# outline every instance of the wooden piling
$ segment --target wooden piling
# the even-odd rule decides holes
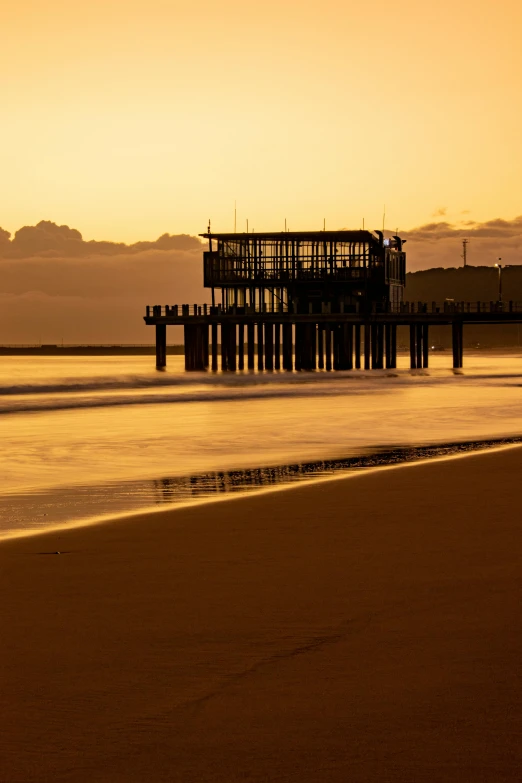
[[[308,362],[309,366],[308,369],[315,371],[317,367],[317,327],[315,323],[308,325],[308,342],[309,346],[308,355]]]
[[[377,358],[377,324],[372,324],[370,328],[371,350],[371,369],[377,369],[378,365]]]
[[[456,369],[460,367],[459,358],[460,360],[460,354],[458,342],[459,337],[458,332],[458,324],[454,321],[452,324],[452,344],[453,364],[453,368]]]
[[[368,322],[364,324],[364,366],[365,370],[371,369],[371,327]]]
[[[237,367],[237,333],[236,324],[231,324],[229,328],[228,335],[228,369],[231,371],[236,371]]]
[[[257,325],[257,366],[260,371],[264,369],[264,350],[263,327],[263,323],[259,322]]]
[[[332,336],[333,358],[333,368],[335,372],[341,369],[341,336],[340,331],[339,324],[336,323],[332,325]]]
[[[198,336],[196,327],[190,326],[188,331],[189,357],[189,370],[194,371],[197,367],[197,340]]]
[[[295,351],[295,371],[301,371],[303,363],[303,325],[296,322],[295,327],[295,341],[294,345]]]
[[[397,325],[392,323],[390,328],[391,350],[391,361],[390,368],[397,368]]]
[[[345,323],[343,325],[343,344],[344,348],[343,363],[343,369],[349,370],[353,369],[353,328],[351,324]]]
[[[212,354],[212,362],[211,367],[214,372],[218,370],[218,324],[214,321],[211,326],[211,338],[212,348],[211,346]]]
[[[238,325],[238,369],[243,371],[244,367],[244,358],[245,340],[244,323],[240,322]]]
[[[324,367],[324,324],[318,324],[317,331],[317,354],[318,368],[322,370]]]
[[[376,327],[377,343],[377,349],[376,353],[377,363],[377,369],[384,369],[384,325],[380,323]]]
[[[387,369],[392,367],[391,332],[391,325],[387,323],[384,328],[385,352],[385,366]]]
[[[423,367],[423,324],[416,324],[416,367],[419,368]]]
[[[463,364],[463,325],[461,321],[452,321],[452,336],[453,358],[453,369],[462,368]]]
[[[282,328],[283,336],[283,369],[286,371],[293,372],[293,327],[292,323],[284,323]]]
[[[330,324],[325,324],[325,368],[328,372],[332,370],[332,330]]]
[[[422,366],[427,369],[429,365],[429,324],[422,324],[422,335],[423,357],[423,362]]]
[[[197,371],[203,371],[206,369],[205,364],[206,355],[205,346],[205,325],[199,324],[194,327],[194,350],[193,369]]]
[[[166,367],[166,324],[156,324],[156,369],[162,369]]]
[[[185,371],[192,371],[193,351],[192,341],[193,335],[193,331],[191,325],[185,324],[184,327],[184,351]],[[158,369],[165,366],[159,364],[158,351],[158,326],[156,326],[156,365]]]
[[[274,368],[274,357],[273,334],[273,324],[270,322],[266,322],[264,325],[265,347],[265,369],[268,371],[272,371]]]
[[[415,370],[416,366],[416,325],[412,323],[409,325],[410,339],[410,368]]]
[[[354,338],[355,348],[355,365],[356,369],[360,369],[361,365],[361,329],[360,324],[355,324],[355,334]]]
[[[288,371],[290,362],[289,363],[288,348],[288,328],[289,324],[283,323],[282,326],[282,370]]]
[[[201,325],[201,331],[203,343],[202,347],[203,353],[203,369],[208,371],[209,365],[209,329],[208,325]]]
[[[208,326],[200,324],[195,325],[184,325],[185,359],[185,369],[188,371],[204,371],[208,366]]]
[[[228,364],[228,351],[229,329],[229,324],[221,323],[221,368],[223,372],[227,371],[229,369]]]
[[[343,336],[342,327],[340,323],[335,323],[333,331],[333,342],[334,358],[333,362],[334,370],[338,370],[338,371],[343,369]]]
[[[350,337],[351,325],[344,323],[339,323],[339,370],[346,370],[350,369],[350,361],[351,357],[350,346]]]
[[[274,326],[274,370],[280,370],[281,366],[281,324],[277,322]]]
[[[247,328],[247,366],[248,370],[253,370],[255,367],[255,327],[254,323],[248,323]]]

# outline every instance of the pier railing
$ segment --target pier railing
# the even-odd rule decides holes
[[[242,306],[233,305],[229,306],[203,304],[201,305],[196,304],[168,305],[155,305],[146,307],[146,317],[166,317],[170,316],[175,317],[217,315],[239,315],[265,313],[289,313],[288,308],[286,304],[280,302],[273,305],[269,303],[262,307],[250,305]]]
[[[374,304],[370,310],[354,305],[347,305],[336,310],[330,305],[323,304],[321,313],[311,311],[310,314],[324,314],[345,313],[364,314],[368,313],[393,314],[417,314],[504,313],[522,313],[522,302],[510,301],[503,302],[495,301],[479,301],[471,302],[446,300],[442,302],[411,302],[391,303],[383,306]],[[278,314],[298,313],[297,309],[289,310],[287,303],[277,302],[260,305],[230,306],[204,304],[156,305],[146,307],[146,318],[167,317],[184,318],[188,316],[235,315]]]

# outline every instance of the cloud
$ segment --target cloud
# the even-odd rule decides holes
[[[0,229],[0,258],[21,258],[40,257],[44,258],[63,257],[79,258],[83,257],[131,254],[136,254],[152,250],[201,250],[202,244],[198,238],[188,235],[174,235],[164,234],[154,241],[141,241],[130,245],[104,241],[84,241],[80,232],[65,225],[60,226],[50,221],[42,220],[35,226],[25,226],[16,231],[12,240],[8,231]]]
[[[432,217],[442,217],[446,215],[447,211],[447,207],[439,207],[432,215]]]
[[[492,238],[497,237],[509,238],[518,236],[522,236],[522,215],[510,220],[498,218],[481,223],[473,221],[464,221],[464,223],[453,224],[446,221],[428,223],[404,233],[404,236],[417,240],[439,240],[443,238],[474,237]]]

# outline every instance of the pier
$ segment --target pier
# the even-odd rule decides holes
[[[357,369],[394,369],[397,365],[397,329],[406,326],[409,333],[410,368],[428,368],[430,326],[451,326],[453,368],[463,367],[463,333],[465,325],[522,323],[522,302],[403,302],[406,265],[404,242],[398,235],[385,240],[381,231],[287,232],[264,234],[213,234],[209,232],[203,235],[209,242],[209,250],[203,253],[204,286],[211,289],[212,304],[150,305],[146,307],[145,323],[156,328],[156,367],[165,369],[167,353],[167,326],[184,326],[185,366],[187,371],[220,370],[230,372],[256,369],[260,371],[339,371]]]
[[[247,310],[243,308],[202,305],[147,306],[145,322],[156,327],[156,366],[162,370],[166,365],[166,331],[168,325],[184,326],[185,368],[190,371],[278,370],[293,371],[371,369],[391,369],[397,367],[397,330],[400,325],[409,329],[410,368],[415,369],[429,367],[429,326],[450,326],[452,334],[452,366],[457,369],[463,367],[463,334],[465,325],[522,323],[522,303],[507,302],[503,305],[481,302],[447,304],[402,302],[397,311],[360,314],[354,313],[298,314],[280,310]]]

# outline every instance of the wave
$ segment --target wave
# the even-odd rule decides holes
[[[513,385],[522,378],[520,373],[486,374],[447,370],[360,370],[330,373],[323,372],[307,373],[196,374],[184,375],[180,374],[151,376],[137,376],[63,379],[57,382],[0,385],[0,415],[21,412],[32,412],[134,405],[215,402],[264,398],[331,396],[354,394],[386,393],[420,383],[427,385],[453,382],[457,376],[460,381]]]
[[[154,387],[177,386],[183,383],[179,378],[160,377],[154,378],[133,376],[123,378],[75,379],[65,380],[58,382],[39,382],[41,383],[0,385],[0,396],[51,394],[83,392],[97,392],[128,389],[140,389]]]
[[[345,396],[352,394],[369,396],[374,395],[390,394],[398,387],[381,384],[365,384],[353,389],[336,385],[329,388],[322,385],[309,385],[300,387],[292,386],[287,387],[222,389],[200,390],[189,393],[151,394],[104,394],[89,396],[84,395],[42,396],[34,398],[11,399],[3,405],[0,401],[0,416],[21,413],[39,413],[81,409],[89,409],[144,405],[176,405],[180,404],[285,399],[319,398]],[[509,384],[518,387],[522,384]]]
[[[48,398],[13,400],[4,405],[0,403],[0,415],[17,413],[40,412],[46,412],[75,409],[113,407],[135,405],[194,403],[203,402],[225,402],[239,400],[243,401],[261,399],[291,398],[337,396],[345,394],[347,390],[336,387],[329,389],[322,387],[298,389],[291,387],[267,390],[263,389],[212,390],[181,394],[164,394],[104,395],[89,397],[79,395]],[[365,393],[378,392],[382,393],[382,388],[366,389]]]
[[[249,372],[233,374],[220,373],[168,374],[159,373],[155,376],[131,376],[88,378],[74,378],[30,383],[6,384],[0,383],[0,397],[64,394],[109,392],[116,391],[135,391],[166,388],[183,390],[189,387],[210,387],[217,390],[223,387],[230,389],[240,389],[252,387],[291,386],[327,385],[334,386],[341,381],[346,388],[346,381],[355,382],[392,378],[409,383],[418,378],[439,382],[445,378],[450,379],[457,373],[460,377],[475,381],[516,379],[521,377],[522,373],[467,373],[463,370],[454,371],[450,369],[426,369],[412,370],[402,369],[400,370],[366,370],[326,372],[320,371],[309,373],[279,373]]]

